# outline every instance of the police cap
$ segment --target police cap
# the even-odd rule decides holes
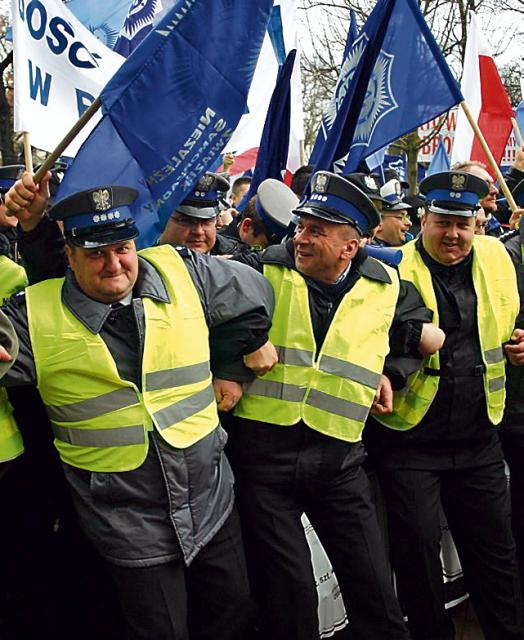
[[[437,173],[426,177],[420,184],[420,191],[426,198],[426,205],[429,212],[463,216],[468,217],[475,216],[480,204],[480,200],[489,193],[489,186],[487,182],[478,177],[471,174],[459,171],[451,171]]]
[[[406,210],[410,208],[410,205],[404,202],[402,184],[396,177],[387,181],[380,189],[380,196],[386,201],[383,205],[383,210],[390,211]]]
[[[524,208],[524,178],[513,188],[512,194],[516,203],[519,208]]]
[[[283,239],[286,234],[288,226],[291,220],[293,211],[298,205],[299,199],[293,191],[286,185],[282,182],[271,178],[263,181],[259,186],[257,190],[257,197],[255,206],[259,217],[270,234],[269,240],[272,245],[278,243]]]
[[[319,171],[313,175],[311,183],[312,192],[305,202],[300,203],[293,212],[299,215],[309,215],[340,224],[350,224],[355,227],[360,234],[366,234],[380,223],[380,216],[372,201],[354,184],[342,177],[326,171]]]
[[[100,186],[95,188],[76,193],[62,200],[50,209],[49,217],[63,222],[65,238],[76,245],[85,248],[96,248],[135,238],[139,233],[129,206],[134,202],[138,194],[137,190],[123,186]]]
[[[0,194],[5,194],[13,186],[16,181],[21,175],[25,169],[24,165],[16,164],[18,165],[8,165],[0,167]]]
[[[204,219],[208,219],[216,217],[219,212],[219,192],[224,193],[228,191],[230,187],[229,181],[221,175],[207,171],[199,180],[193,189],[176,209],[180,213],[192,217]]]
[[[378,178],[375,174],[371,174],[360,172],[355,172],[350,174],[345,175],[344,178],[351,183],[355,185],[370,199],[376,204],[377,208],[382,208],[383,204],[387,204],[387,200],[382,197],[380,193],[380,183]]]

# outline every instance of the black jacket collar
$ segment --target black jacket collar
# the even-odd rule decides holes
[[[79,287],[72,271],[68,269],[62,291],[62,300],[65,305],[81,323],[93,333],[98,335],[111,311],[111,305],[96,301],[86,295]],[[147,261],[139,257],[138,277],[133,290],[133,298],[148,297],[159,302],[170,303],[166,287],[158,271]]]

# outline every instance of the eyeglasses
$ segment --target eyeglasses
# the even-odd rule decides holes
[[[380,215],[383,218],[394,218],[403,222],[409,222],[410,218],[408,214],[401,214],[397,215],[391,214],[384,214],[384,213]]]
[[[184,215],[180,214],[174,214],[169,217],[173,222],[180,225],[184,227],[191,228],[196,227],[200,225],[206,228],[211,227],[216,225],[216,217],[210,218],[198,218]]]

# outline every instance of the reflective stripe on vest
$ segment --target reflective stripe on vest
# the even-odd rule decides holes
[[[234,413],[238,416],[279,425],[292,425],[302,419],[311,428],[341,440],[358,441],[374,398],[389,346],[388,332],[392,322],[399,291],[399,283],[395,270],[386,267],[393,285],[361,277],[341,302],[333,318],[318,357],[309,308],[307,284],[298,272],[279,265],[264,265],[264,274],[273,286],[276,302],[270,337],[278,352],[279,362],[272,371],[244,386],[244,394]]]
[[[499,424],[503,415],[505,396],[505,366],[502,344],[510,338],[520,306],[514,267],[504,245],[494,238],[475,236],[473,251],[472,274],[477,300],[477,323],[483,361],[485,365],[484,384],[488,417],[493,424]],[[394,429],[405,430],[416,426],[427,412],[438,390],[439,377],[425,374],[423,367],[409,377],[407,387],[394,393],[394,409],[393,414],[374,416],[379,422]],[[403,258],[399,268],[401,277],[413,283],[420,293],[426,306],[433,310],[435,325],[439,322],[437,303],[430,272],[424,263],[413,241],[403,247]],[[426,364],[428,368],[439,369],[439,353],[430,357]]]
[[[13,409],[8,400],[7,392],[3,389],[0,389],[0,462],[4,462],[15,458],[22,454],[24,450],[22,436],[13,417]],[[8,298],[24,288],[28,284],[25,270],[20,266],[6,256],[0,256],[0,305]]]
[[[147,297],[142,298],[145,320],[144,349],[142,363],[142,392],[133,384],[120,378],[115,362],[101,337],[93,334],[61,303],[62,279],[49,280],[28,288],[26,292],[30,336],[34,355],[39,389],[54,430],[55,444],[64,462],[91,471],[126,471],[140,466],[146,456],[148,444],[147,431],[156,428],[165,440],[174,447],[185,448],[209,434],[219,424],[209,365],[208,330],[198,293],[181,258],[173,248],[167,245],[141,251],[140,255],[158,270],[166,286],[171,303],[163,303]]]

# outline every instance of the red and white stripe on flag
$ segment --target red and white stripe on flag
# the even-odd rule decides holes
[[[466,47],[461,90],[468,105],[480,128],[497,163],[500,164],[512,128],[511,119],[513,110],[492,55],[490,46],[480,27],[477,16],[470,11],[471,18]],[[470,159],[484,162],[491,171],[485,154],[462,110],[459,110],[451,163]]]

